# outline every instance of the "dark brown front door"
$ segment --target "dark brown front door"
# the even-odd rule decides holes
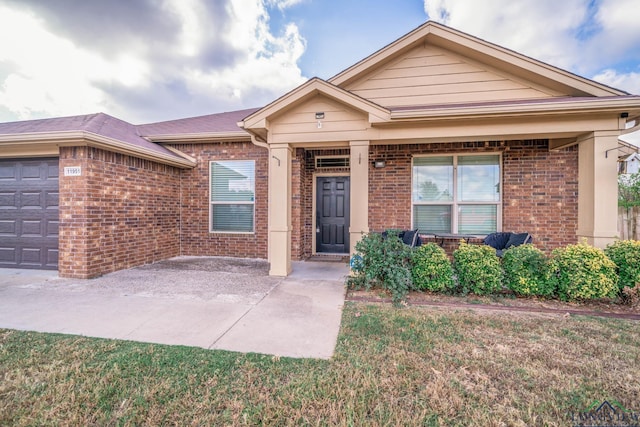
[[[349,249],[349,214],[350,210],[349,201],[349,177],[318,177],[316,183],[317,187],[316,214],[316,252],[321,253],[348,253]]]
[[[0,267],[51,269],[56,269],[58,264],[58,223],[59,219],[58,202],[59,181],[58,172],[58,159],[26,159],[22,160],[0,160]]]

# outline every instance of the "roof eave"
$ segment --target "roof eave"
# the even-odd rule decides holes
[[[387,61],[404,50],[409,49],[428,40],[435,45],[454,50],[459,50],[464,54],[482,55],[484,57],[490,57],[529,76],[536,75],[548,82],[594,96],[630,95],[626,92],[583,77],[511,50],[433,21],[429,21],[329,79],[328,82],[334,85],[343,87],[368,72],[374,67]]]
[[[184,133],[180,134],[162,134],[145,136],[144,138],[153,142],[163,144],[173,143],[210,142],[219,142],[242,141],[246,141],[250,140],[250,134],[243,130],[237,130],[239,131],[219,132]]]
[[[7,145],[5,146],[27,145],[30,147],[40,145],[44,146],[54,144],[59,147],[64,146],[89,146],[117,152],[181,168],[191,168],[196,166],[195,162],[189,160],[176,154],[159,152],[125,142],[86,131],[61,131],[57,132],[42,132],[15,134],[6,134],[0,135],[0,146]]]
[[[251,129],[261,129],[267,127],[268,119],[277,115],[297,104],[316,95],[323,95],[348,105],[355,109],[368,114],[368,120],[372,123],[379,123],[388,121],[389,117],[389,110],[381,106],[318,78],[313,78],[302,85],[291,91],[265,107],[250,115],[238,123],[238,126],[248,131]]]
[[[462,106],[443,106],[437,109],[431,108],[420,108],[391,111],[391,121],[416,119],[423,120],[430,120],[447,119],[460,117],[477,118],[496,116],[516,115],[520,116],[529,115],[544,115],[560,113],[586,113],[640,111],[640,97],[631,99],[627,98],[621,99],[608,99],[604,100],[597,98],[590,100],[555,102],[548,102],[512,104],[484,105],[476,106],[472,105]]]

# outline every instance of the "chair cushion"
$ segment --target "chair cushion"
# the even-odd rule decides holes
[[[484,242],[485,244],[490,246],[497,250],[505,249],[508,242],[510,238],[512,233],[508,232],[496,232],[490,234],[485,237]]]
[[[403,243],[412,247],[415,246],[417,235],[418,230],[417,229],[415,230],[407,230],[402,233],[402,237]]]
[[[529,240],[530,236],[528,233],[512,233],[508,241],[505,246],[505,249],[512,247],[521,245],[525,243]]]

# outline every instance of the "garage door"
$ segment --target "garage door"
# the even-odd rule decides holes
[[[58,159],[38,159],[6,160],[0,159],[0,267],[47,269],[57,269],[58,259],[58,226],[59,222],[58,203],[58,191],[59,187],[58,174]]]

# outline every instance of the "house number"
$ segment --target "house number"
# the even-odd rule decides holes
[[[73,167],[64,167],[64,176],[80,176],[82,175],[80,166],[77,166]]]

